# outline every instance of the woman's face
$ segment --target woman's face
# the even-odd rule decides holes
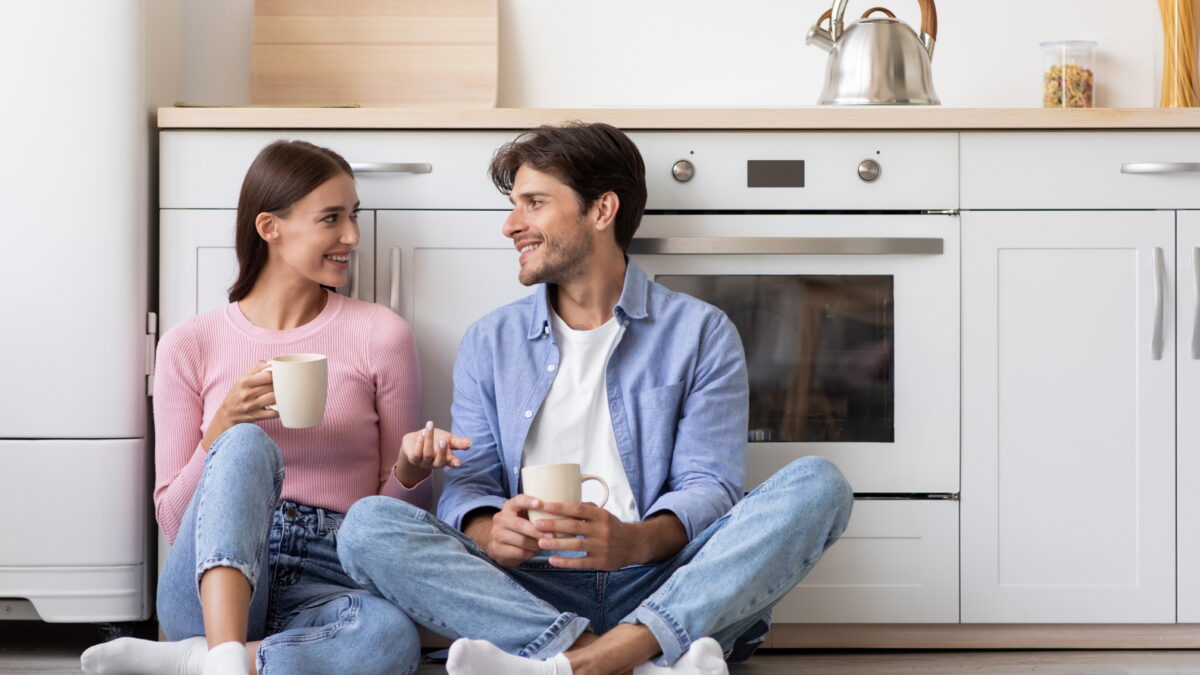
[[[340,173],[322,184],[293,205],[285,218],[275,217],[275,229],[267,231],[266,238],[271,248],[270,264],[281,264],[303,278],[331,287],[343,286],[348,280],[349,257],[359,240],[358,217],[357,212],[359,205],[355,185],[351,176]]]

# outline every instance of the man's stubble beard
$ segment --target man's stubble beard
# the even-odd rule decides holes
[[[543,263],[535,269],[524,267],[520,269],[518,279],[521,284],[530,286],[541,283],[562,285],[586,276],[587,270],[585,259],[591,249],[591,240],[583,225],[583,219],[579,220],[581,236],[560,244],[543,243],[538,252],[542,254]]]

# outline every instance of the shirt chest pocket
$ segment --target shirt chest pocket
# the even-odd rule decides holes
[[[646,411],[667,411],[674,412],[679,410],[684,386],[683,381],[673,384],[644,390],[637,393],[636,397],[638,409]]]

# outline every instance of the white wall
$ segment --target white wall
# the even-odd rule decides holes
[[[801,106],[815,104],[823,79],[826,53],[803,42],[807,30],[831,2],[800,0],[500,0],[500,74],[498,104],[505,107]],[[945,107],[1036,107],[1041,105],[1041,40],[1090,39],[1099,41],[1096,66],[1097,104],[1106,107],[1144,107],[1157,105],[1161,37],[1156,2],[1119,0],[1014,0],[990,4],[977,0],[942,0],[939,6],[939,38],[933,65],[935,85]],[[249,44],[254,0],[183,0],[183,99],[199,104],[245,104],[249,102]],[[890,1],[888,6],[911,25],[920,24],[916,0]],[[877,0],[853,3],[846,16],[861,14]]]

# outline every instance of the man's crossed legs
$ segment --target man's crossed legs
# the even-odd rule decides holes
[[[658,653],[657,666],[675,665],[703,637],[712,637],[725,655],[756,622],[769,620],[770,609],[806,575],[847,526],[854,498],[849,486],[833,464],[817,456],[796,460],[767,480],[666,562],[655,565],[635,565],[612,572],[552,568],[540,556],[514,569],[496,565],[469,538],[422,509],[388,497],[365,498],[350,509],[339,535],[338,550],[345,570],[365,588],[393,602],[416,622],[444,636],[487,641],[506,654],[529,659],[530,669],[511,672],[557,672],[533,669],[538,661],[552,661],[560,674],[573,672],[560,666],[569,661],[577,672],[625,672]],[[458,649],[465,657],[494,658],[479,644],[465,642]],[[657,644],[644,656],[623,647],[644,643],[647,630]],[[469,663],[460,657],[458,669],[469,673]],[[490,672],[497,672],[502,663],[493,659]],[[709,643],[703,642],[696,652],[706,652]]]

